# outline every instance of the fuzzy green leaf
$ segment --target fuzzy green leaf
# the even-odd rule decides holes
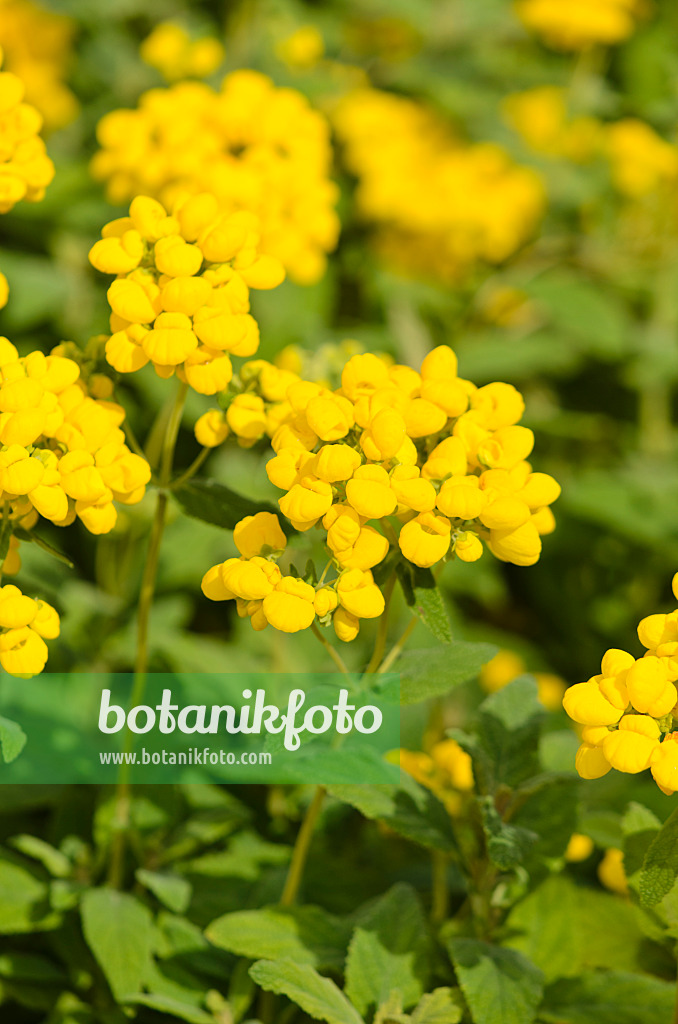
[[[655,906],[671,889],[678,875],[678,809],[675,809],[648,847],[639,878],[638,889],[641,904],[647,907]]]
[[[27,736],[19,725],[15,722],[0,715],[0,750],[2,754],[2,760],[6,763],[10,763],[16,759],[23,749],[27,741]]]
[[[474,1024],[532,1024],[543,993],[543,976],[541,971],[523,955],[513,950],[495,946],[477,939],[467,938],[451,938],[448,942],[448,947],[462,991],[470,1009]]]
[[[414,704],[434,697],[441,696],[457,686],[477,676],[482,666],[492,659],[497,652],[497,648],[490,644],[455,641],[447,645],[436,648],[405,651],[396,666],[401,678],[401,704],[406,705]]]
[[[122,1002],[139,993],[150,966],[153,935],[153,926],[151,914],[147,907],[132,895],[107,888],[97,888],[86,891],[81,904],[81,914],[85,939],[106,978],[117,1001]]]
[[[222,484],[210,479],[194,479],[171,492],[187,514],[192,517],[222,528],[232,530],[239,521],[246,516],[255,514],[262,511],[276,513],[277,509],[265,502],[256,501],[243,497]],[[295,532],[283,516],[279,516],[281,527],[288,535]]]
[[[288,959],[300,964],[308,964],[316,968],[340,971],[343,967],[351,930],[350,925],[319,907],[309,906],[287,908],[271,907],[254,910],[244,910],[226,914],[212,922],[204,933],[213,944],[234,954],[252,959],[264,959],[271,960]]]
[[[330,1024],[363,1024],[362,1019],[346,997],[333,981],[320,975],[308,964],[299,964],[289,960],[272,961],[268,960],[259,960],[250,967],[250,975],[257,984],[265,990],[284,995],[299,1006],[306,1014],[316,1019],[323,1020]]]
[[[437,586],[431,570],[418,567],[403,561],[395,567],[407,603],[437,639],[446,645],[452,641],[451,625],[441,592]]]
[[[429,960],[429,945],[424,914],[417,896],[411,887],[401,883],[394,886],[371,906],[354,931],[346,960],[346,994],[364,1017],[371,1008],[379,1007],[392,993],[397,992],[401,1006],[406,1009],[416,1003],[426,989]]]

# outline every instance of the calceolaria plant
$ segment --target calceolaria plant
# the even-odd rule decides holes
[[[624,642],[628,623],[656,604],[652,595],[676,548],[674,388],[678,379],[678,172],[675,13],[669,0],[455,0],[455,4],[264,3],[172,5],[172,21],[157,21],[157,4],[55,4],[49,13],[37,0],[0,0],[0,270],[0,394],[0,1020],[26,1024],[677,1024],[678,843],[678,610],[643,617],[636,646]],[[323,746],[313,712],[370,710],[395,725],[381,748],[360,745],[358,713]],[[277,721],[279,691],[307,680],[310,719]],[[187,744],[178,774],[170,745],[180,732]],[[269,719],[257,754],[255,719]],[[98,720],[94,742],[76,723]]]

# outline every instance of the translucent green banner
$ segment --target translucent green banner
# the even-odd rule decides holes
[[[388,783],[398,779],[399,768],[386,756],[400,746],[399,679],[398,675],[284,674],[260,673],[218,674],[148,674],[143,680],[130,674],[44,674],[28,681],[6,676],[0,682],[0,731],[11,739],[2,749],[12,748],[12,761],[0,765],[0,782],[16,784],[114,783],[122,776],[132,784],[157,784],[213,782],[244,783]],[[27,740],[17,756],[22,731]]]

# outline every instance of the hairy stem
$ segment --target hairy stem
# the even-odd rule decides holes
[[[296,839],[288,872],[280,902],[284,906],[291,906],[295,902],[300,888],[314,830],[325,796],[325,788],[319,785],[315,789],[313,797],[307,809]]]
[[[377,670],[377,674],[382,674],[386,672],[400,655],[406,643],[414,629],[418,621],[416,614],[411,620],[399,639],[395,643]]]
[[[384,591],[385,607],[379,621],[378,630],[374,650],[370,661],[366,669],[366,673],[370,674],[376,671],[383,658],[388,634],[388,620],[391,600],[396,582],[396,575],[394,570],[384,586]]]
[[[344,661],[336,650],[326,639],[322,634],[315,621],[310,628],[312,632],[327,651],[330,656],[341,673],[349,675],[349,671]]]
[[[170,481],[174,454],[188,385],[180,383],[167,423],[160,459],[159,485],[155,511],[141,584],[137,617],[137,644],[134,679],[129,706],[134,707],[142,702],[146,684],[149,653],[149,626],[155,590],[162,539],[164,532],[168,499],[167,487]],[[113,835],[109,865],[108,883],[113,887],[121,888],[124,872],[124,860],[130,821],[131,796],[130,791],[130,765],[123,764],[119,773],[115,797],[115,811],[113,821]],[[128,731],[125,746],[125,753],[131,752],[134,738]]]

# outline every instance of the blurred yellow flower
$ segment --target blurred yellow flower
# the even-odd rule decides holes
[[[525,26],[539,35],[548,45],[561,50],[583,50],[595,45],[612,45],[622,42],[632,35],[642,8],[638,0],[515,0],[515,11]]]
[[[56,129],[70,122],[78,114],[78,101],[64,82],[70,62],[75,24],[70,18],[47,9],[29,0],[0,0],[0,44],[5,52],[5,63],[7,70],[13,72],[24,82],[26,100],[35,106],[42,115],[46,130]]]

